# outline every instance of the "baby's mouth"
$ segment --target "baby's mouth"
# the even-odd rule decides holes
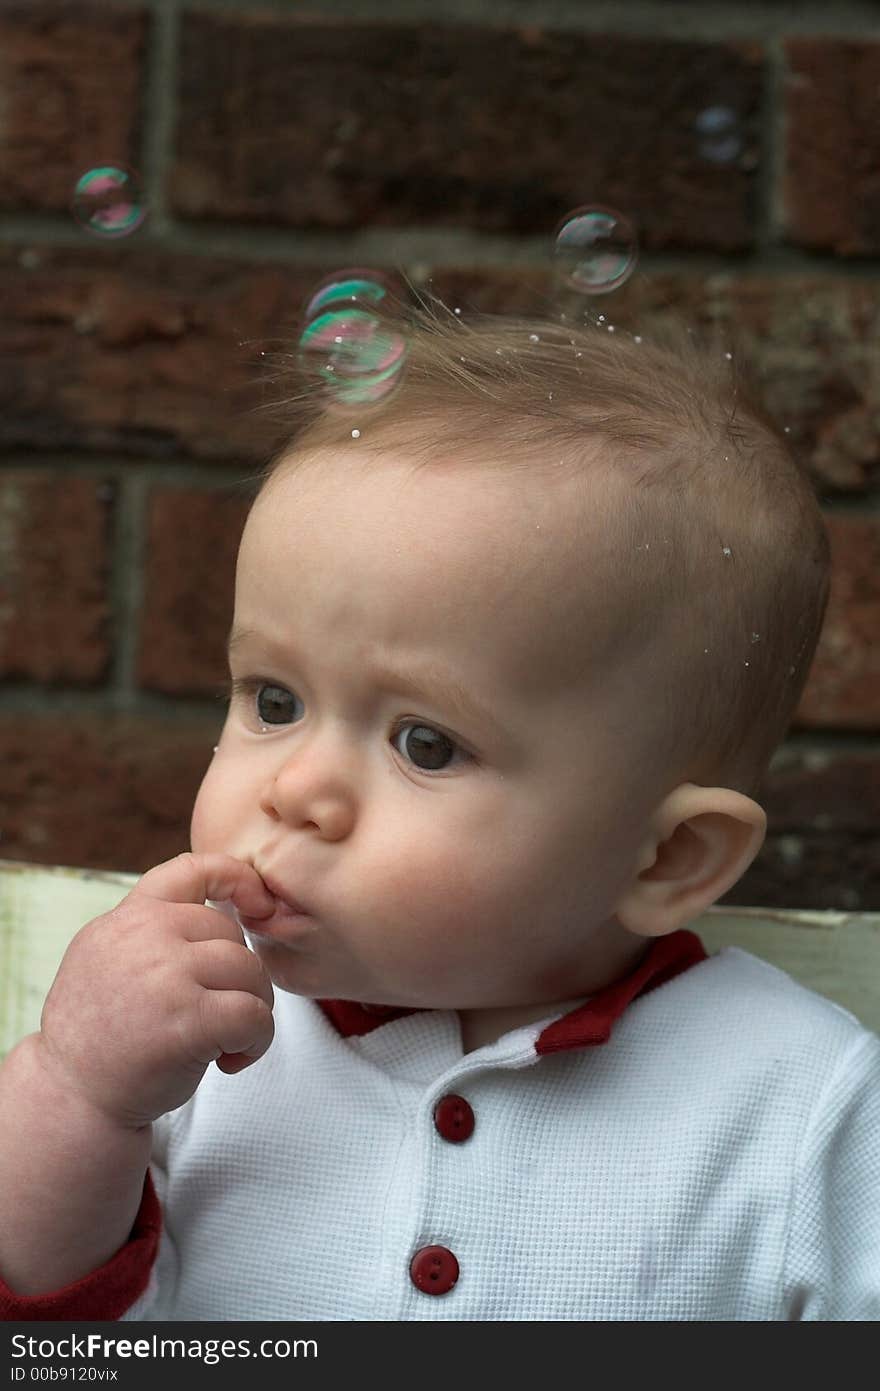
[[[257,871],[267,891],[275,901],[275,914],[301,916],[309,916],[308,910],[294,899],[286,896],[283,890],[283,886],[272,878],[265,875],[259,870]]]
[[[301,916],[309,916],[301,906],[290,900],[284,898],[271,891],[275,904],[274,915]]]
[[[310,934],[316,928],[315,920],[302,910],[273,894],[275,901],[275,910],[269,917],[253,918],[243,914],[237,914],[240,926],[251,935],[265,939],[274,943],[289,944],[294,940]]]

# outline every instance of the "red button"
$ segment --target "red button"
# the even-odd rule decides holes
[[[413,1282],[422,1292],[434,1295],[440,1295],[449,1291],[455,1284],[459,1275],[459,1266],[455,1255],[444,1246],[435,1245],[422,1248],[413,1255],[410,1265],[410,1275]]]
[[[434,1121],[437,1130],[442,1137],[451,1142],[460,1142],[468,1139],[474,1131],[475,1119],[472,1108],[464,1098],[455,1094],[447,1094],[434,1107]]]

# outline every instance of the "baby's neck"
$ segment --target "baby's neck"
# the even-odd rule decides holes
[[[504,1034],[524,1025],[546,1018],[557,1017],[574,1007],[578,1000],[585,1000],[607,986],[631,973],[636,969],[650,947],[650,941],[621,932],[616,938],[613,950],[607,952],[605,960],[584,977],[581,993],[566,1001],[458,1010],[463,1052],[467,1054],[494,1042]]]
[[[458,1011],[460,1024],[463,1054],[467,1054],[494,1042],[504,1034],[524,1025],[552,1015],[557,1007],[550,1003],[538,1005],[508,1006]]]

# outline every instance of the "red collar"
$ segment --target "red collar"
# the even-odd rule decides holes
[[[601,990],[589,1000],[546,1027],[535,1042],[536,1053],[540,1054],[605,1043],[610,1036],[613,1024],[632,1000],[654,989],[708,957],[698,935],[683,928],[667,935],[654,939],[642,960],[634,970]],[[364,1035],[386,1023],[419,1011],[413,1008],[365,1004],[342,1000],[316,1000],[318,1005],[342,1037]]]

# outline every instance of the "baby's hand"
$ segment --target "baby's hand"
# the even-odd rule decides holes
[[[254,868],[228,855],[184,853],[149,870],[115,909],[87,923],[70,942],[42,1009],[41,1036],[44,1063],[90,1106],[126,1128],[139,1128],[190,1099],[212,1059],[223,1072],[236,1073],[262,1056],[274,1039],[273,986],[261,961],[246,947],[241,929],[222,912],[204,903],[231,899],[243,914],[254,917],[270,916],[275,903]]]

